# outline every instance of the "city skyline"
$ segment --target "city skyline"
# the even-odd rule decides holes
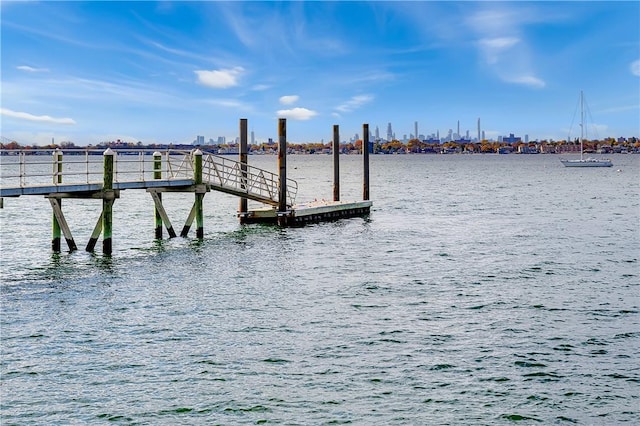
[[[1,2],[2,58],[2,136],[26,144],[48,144],[52,138],[87,145],[115,139],[153,143],[190,143],[196,135],[234,139],[238,133],[238,119],[247,117],[254,141],[277,137],[277,118],[287,117],[288,140],[298,144],[332,139],[332,124],[340,124],[342,140],[362,131],[363,122],[384,136],[389,122],[400,140],[404,134],[447,135],[454,132],[466,137],[493,139],[511,134],[528,135],[531,140],[563,140],[569,137],[579,91],[584,89],[598,137],[637,137],[640,133],[640,4],[634,2],[123,2]]]
[[[437,139],[440,143],[452,141],[461,142],[481,142],[484,138],[481,136],[485,133],[481,128],[480,123],[481,119],[477,118],[478,131],[477,136],[472,137],[469,129],[465,129],[464,134],[460,130],[460,123],[458,120],[456,132],[452,129],[448,129],[447,136],[440,138],[439,131],[425,134],[418,131],[419,126],[419,122],[415,121],[413,125],[414,129],[413,133],[402,133],[402,136],[398,136],[393,130],[393,125],[390,121],[387,125],[387,130],[386,137],[381,137],[379,131],[379,126],[369,126],[369,140],[371,143],[379,141],[388,142],[395,140],[405,143],[413,139],[418,139],[422,142],[432,142]],[[205,145],[205,139],[207,144],[235,144],[239,143],[239,135],[230,137],[226,136],[219,136],[197,135],[191,143],[197,145]],[[260,140],[256,139],[254,131],[250,130],[250,143],[253,145],[270,142],[276,144],[277,136],[268,137]],[[525,142],[529,142],[529,135],[525,134],[521,137],[512,132],[507,135],[499,135],[494,139],[485,139],[491,142],[500,141],[504,138],[515,137],[522,139]],[[346,135],[341,132],[341,143],[351,143],[362,139],[359,132],[350,135]],[[310,141],[307,143],[328,143],[325,138],[315,141]],[[299,143],[295,141],[287,141],[291,143]],[[535,138],[530,141],[540,141]],[[575,138],[563,138],[566,140]]]

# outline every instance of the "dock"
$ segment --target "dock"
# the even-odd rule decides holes
[[[354,202],[338,201],[314,201],[307,203],[297,204],[293,206],[288,210],[284,212],[278,212],[275,208],[265,207],[248,211],[242,218],[243,222],[249,224],[278,224],[286,226],[303,226],[307,224],[338,220],[346,218],[363,216],[369,214],[372,203],[371,201],[358,201]]]
[[[363,124],[363,196],[361,201],[340,201],[339,126],[333,126],[333,199],[295,204],[298,187],[297,182],[287,177],[287,152],[286,119],[282,118],[278,121],[278,174],[248,165],[247,119],[239,119],[240,147],[238,161],[196,149],[189,152],[172,150],[147,152],[143,150],[113,150],[109,148],[102,152],[94,150],[55,150],[49,155],[43,151],[1,151],[2,158],[19,156],[17,161],[4,161],[0,184],[0,210],[4,205],[4,198],[39,195],[49,199],[52,209],[52,250],[59,253],[63,235],[70,252],[78,249],[64,215],[62,199],[94,199],[102,201],[102,207],[86,250],[92,253],[99,238],[103,237],[103,255],[112,255],[113,210],[115,201],[121,197],[123,191],[139,189],[149,193],[154,204],[154,236],[161,240],[165,229],[171,239],[178,236],[163,206],[162,197],[177,192],[189,192],[194,194],[194,203],[180,233],[180,237],[187,237],[195,220],[197,239],[204,238],[203,196],[212,191],[219,191],[239,197],[237,216],[241,224],[275,224],[283,227],[296,226],[368,215],[373,204],[369,199],[369,124]],[[261,203],[263,207],[248,209],[248,200]]]

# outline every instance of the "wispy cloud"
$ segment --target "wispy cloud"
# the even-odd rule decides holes
[[[543,22],[534,9],[522,10],[511,9],[502,3],[490,3],[487,7],[483,2],[483,7],[468,17],[466,21],[467,28],[472,32],[471,37],[477,37],[475,44],[485,65],[491,70],[503,81],[507,83],[524,85],[533,88],[544,88],[546,84],[536,73],[532,66],[535,62],[532,58],[527,45],[527,41],[523,35],[523,28],[527,25]]]
[[[27,72],[32,73],[50,72],[49,71],[49,69],[45,68],[35,68],[30,66],[24,65],[20,65],[22,66],[17,66],[16,69]]]
[[[335,108],[336,110],[344,113],[346,112],[350,112],[361,107],[362,106],[372,101],[375,98],[371,95],[356,95],[358,96],[353,96],[350,100],[340,105]]]
[[[296,108],[285,110],[281,110],[277,111],[277,116],[287,118],[294,120],[298,120],[302,121],[307,120],[319,114],[315,111],[304,108],[296,107]]]
[[[249,111],[253,111],[253,107],[247,104],[236,99],[207,99],[203,102],[209,105],[227,108],[234,109],[241,111],[247,112]]]
[[[483,53],[488,64],[495,64],[501,55],[505,53],[509,49],[517,45],[520,41],[520,39],[515,37],[498,37],[494,38],[485,38],[478,40],[477,44]]]
[[[286,95],[288,96],[283,96],[279,98],[279,102],[284,105],[289,105],[293,104],[299,100],[299,96],[295,95]]]
[[[535,88],[542,88],[546,86],[546,83],[542,80],[534,76],[528,75],[518,75],[520,76],[506,77],[504,78],[507,82],[525,85],[525,86],[529,86]]]
[[[605,114],[618,113],[632,110],[636,110],[640,109],[640,105],[635,104],[637,105],[627,105],[609,108],[602,109],[597,111],[598,114]]]
[[[630,64],[630,69],[632,74],[640,77],[640,60],[636,60]]]
[[[244,72],[244,68],[240,67],[235,67],[231,69],[225,69],[206,71],[208,70],[199,70],[193,71],[196,73],[198,82],[203,85],[214,88],[221,89],[237,86],[239,83],[239,78]]]
[[[69,118],[55,118],[47,115],[43,115],[37,116],[29,113],[13,111],[5,108],[0,108],[0,114],[8,117],[35,122],[49,123],[52,124],[75,125],[76,123],[73,119]]]

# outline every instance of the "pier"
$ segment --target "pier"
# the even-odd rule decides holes
[[[103,255],[112,255],[113,211],[115,202],[125,190],[146,190],[154,204],[154,234],[156,239],[162,239],[165,229],[170,239],[178,236],[163,206],[163,193],[185,192],[194,194],[193,204],[180,233],[180,237],[187,237],[194,222],[196,238],[204,238],[203,198],[210,191],[219,191],[239,197],[237,216],[241,224],[265,223],[283,226],[297,226],[369,214],[372,203],[369,199],[369,179],[368,124],[363,124],[363,201],[340,202],[339,185],[339,129],[337,125],[333,128],[333,163],[334,171],[333,200],[329,201],[295,204],[298,186],[296,181],[287,177],[287,162],[286,119],[278,119],[278,174],[249,165],[247,147],[247,119],[239,119],[240,150],[238,161],[199,150],[185,151],[168,149],[163,151],[106,149],[42,150],[18,151],[7,150],[2,152],[2,171],[0,183],[0,209],[4,203],[4,198],[24,196],[45,196],[52,206],[52,250],[59,253],[63,236],[70,252],[78,248],[64,215],[62,199],[94,199],[102,201],[102,209],[97,215],[96,224],[85,249],[92,253],[101,235]],[[248,200],[259,202],[264,207],[248,209]]]

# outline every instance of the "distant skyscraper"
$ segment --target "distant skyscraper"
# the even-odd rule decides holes
[[[251,132],[251,145],[255,145],[255,134],[253,130]]]
[[[477,133],[478,141],[479,143],[482,139],[481,138],[481,129],[480,118],[478,118],[477,123]]]
[[[459,137],[460,135],[460,123],[458,119],[457,124],[457,128],[456,137]]]
[[[418,139],[418,123],[416,120],[414,124],[415,129],[414,138]]]
[[[393,140],[393,135],[391,123],[389,121],[387,129],[387,140],[389,141]]]
[[[378,126],[376,126],[375,131],[375,139],[376,141],[380,139],[379,133],[379,129]]]

